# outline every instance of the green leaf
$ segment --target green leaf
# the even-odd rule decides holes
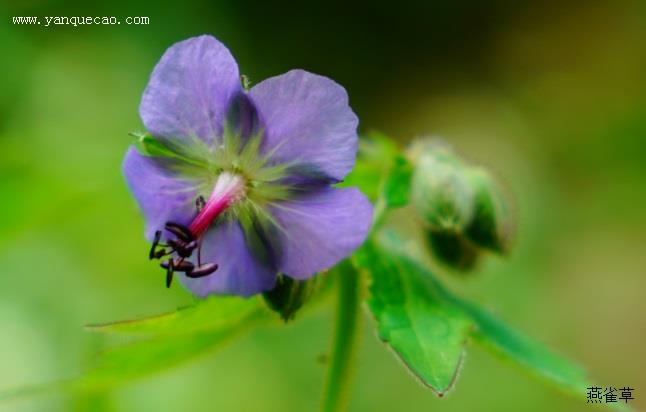
[[[585,399],[588,387],[592,386],[584,368],[574,362],[554,353],[541,344],[518,331],[506,325],[502,321],[471,302],[463,300],[456,300],[456,304],[472,317],[477,327],[473,333],[475,341],[496,355],[513,362],[522,367],[532,375],[559,390],[580,399]],[[609,403],[604,406],[623,411],[631,411],[631,407],[621,403]]]
[[[174,335],[223,329],[235,325],[257,314],[262,306],[258,298],[245,299],[237,297],[213,297],[205,300],[197,301],[194,305],[179,309],[173,312],[140,319],[130,320],[86,326],[89,330],[98,332],[107,333],[142,335]]]
[[[132,380],[150,375],[181,364],[207,352],[223,346],[248,328],[248,323],[238,325],[230,325],[216,330],[185,335],[170,336],[159,338],[148,339],[129,344],[118,346],[101,353],[92,367],[77,380],[70,381],[69,389],[82,391],[103,389],[118,385]]]
[[[413,172],[413,166],[405,157],[398,155],[393,159],[392,164],[383,186],[382,197],[388,209],[402,207],[409,203],[411,184],[411,179]]]
[[[260,322],[270,319],[269,312],[257,297],[251,299],[214,297],[197,303],[193,306],[171,313],[137,320],[127,321],[88,327],[93,330],[105,333],[128,334],[145,338],[116,346],[101,352],[85,373],[75,378],[55,382],[24,387],[8,391],[0,392],[0,400],[36,395],[56,391],[78,391],[82,392],[101,390],[122,384],[181,364],[222,346]]]
[[[555,384],[559,389],[568,391],[577,396],[586,394],[585,388],[590,384],[582,367],[564,358],[553,353],[542,345],[508,326],[495,317],[470,302],[460,300],[455,303],[472,317],[477,326],[474,332],[474,336],[477,342],[496,353],[525,367],[527,370],[550,383]]]
[[[359,269],[369,273],[372,278],[370,290],[369,307],[377,321],[380,337],[393,348],[415,375],[440,394],[449,389],[459,366],[465,340],[467,335],[473,336],[475,341],[496,354],[521,366],[536,376],[565,392],[580,398],[586,395],[589,382],[583,369],[575,363],[555,354],[537,342],[506,325],[500,320],[475,304],[458,297],[443,287],[431,271],[410,256],[409,246],[392,233],[382,233],[377,239],[369,242],[358,252],[353,261]],[[615,408],[628,410],[624,405],[616,404]]]
[[[12,390],[0,392],[0,402],[8,400],[52,393],[71,392],[78,393],[91,392],[108,389],[170,368],[186,362],[215,349],[223,346],[242,333],[249,325],[240,325],[209,332],[201,332],[187,335],[169,336],[161,338],[148,339],[114,347],[99,354],[93,366],[82,375],[78,377],[54,382],[23,387]]]
[[[356,166],[339,187],[358,187],[375,204],[373,229],[380,226],[387,212],[392,209],[405,206],[409,203],[412,176],[414,167],[403,155],[393,140],[385,135],[374,132],[362,139],[361,138]]]
[[[470,318],[458,308],[446,302],[441,295],[442,292],[431,279],[421,276],[419,268],[410,261],[390,255],[369,241],[358,253],[354,261],[357,267],[370,273],[372,280],[370,287],[369,307],[376,319],[380,338],[391,346],[412,372],[425,384],[441,395],[450,389],[456,377],[463,358],[464,346],[472,326]]]
[[[384,181],[382,185],[381,193],[375,205],[372,232],[376,231],[384,222],[387,212],[393,209],[405,206],[408,204],[410,197],[411,181],[413,172],[413,165],[402,156],[396,155],[391,161],[390,167],[384,177]]]

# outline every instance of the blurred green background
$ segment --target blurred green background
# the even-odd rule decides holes
[[[116,1],[100,4],[34,0],[0,5],[0,195],[0,389],[75,375],[102,344],[98,337],[83,330],[83,325],[169,311],[192,300],[178,285],[166,291],[159,268],[147,261],[143,222],[121,176],[121,161],[130,140],[126,132],[142,128],[136,109],[149,74],[164,50],[172,43],[197,34],[212,33],[230,47],[244,73],[255,81],[299,67],[334,78],[348,89],[362,132],[378,129],[405,142],[421,134],[442,135],[466,157],[492,168],[514,195],[518,226],[514,251],[508,259],[488,258],[477,275],[460,279],[442,273],[453,289],[486,305],[514,325],[588,367],[597,386],[634,387],[634,407],[646,409],[646,298],[646,5],[644,1],[478,1],[316,2],[186,1],[169,3]],[[327,306],[303,314],[285,327],[259,329],[218,353],[169,372],[102,394],[80,398],[56,396],[0,405],[1,411],[112,411],[317,410],[325,369],[316,359],[328,350],[333,309]],[[601,407],[587,405],[585,392],[576,400],[542,385],[476,347],[470,349],[455,389],[442,400],[413,380],[376,337],[367,315],[350,404],[350,411],[587,411]],[[12,26],[11,16],[78,16],[149,16],[149,26]]]

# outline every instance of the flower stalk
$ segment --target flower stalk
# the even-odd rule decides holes
[[[346,260],[339,265],[340,271],[338,278],[337,307],[335,321],[335,329],[329,363],[329,367],[325,384],[321,412],[339,412],[346,409],[352,378],[353,366],[361,323],[360,305],[361,297],[361,278],[359,273],[354,271],[350,263]]]

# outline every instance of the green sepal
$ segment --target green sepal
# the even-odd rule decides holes
[[[128,134],[136,138],[135,144],[137,147],[140,153],[148,156],[167,157],[175,157],[178,155],[162,142],[159,140],[154,138],[150,133],[144,132],[131,132]]]
[[[286,322],[293,319],[296,313],[313,295],[317,289],[318,283],[318,276],[314,276],[308,279],[302,280],[293,279],[284,275],[279,275],[276,285],[272,290],[263,293],[263,297],[269,308],[280,314],[281,318]]]
[[[486,170],[478,167],[469,169],[469,180],[474,191],[474,211],[472,220],[466,228],[464,232],[467,238],[475,244],[483,248],[499,253],[506,253],[509,249],[513,230],[512,217],[502,191],[497,183]]]
[[[475,268],[481,253],[478,248],[461,234],[451,231],[442,231],[426,230],[426,240],[435,257],[441,262],[450,267],[460,271],[467,272]]]

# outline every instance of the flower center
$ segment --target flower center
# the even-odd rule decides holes
[[[167,270],[166,284],[169,288],[175,272],[184,272],[187,277],[196,278],[207,276],[216,271],[218,267],[217,263],[213,262],[203,264],[201,260],[201,237],[220,214],[237,201],[243,199],[246,193],[246,181],[242,176],[228,172],[222,172],[218,176],[212,193],[206,202],[201,196],[195,201],[199,213],[187,227],[173,222],[166,222],[164,229],[175,237],[167,239],[166,244],[160,243],[162,230],[156,232],[149,255],[149,259],[161,259],[168,256],[167,260],[161,262],[161,266]],[[197,249],[197,265],[188,260]]]
[[[201,237],[215,219],[232,204],[244,197],[246,188],[245,180],[242,176],[228,172],[221,172],[217,179],[212,193],[197,215],[188,227],[192,234],[197,238]]]

